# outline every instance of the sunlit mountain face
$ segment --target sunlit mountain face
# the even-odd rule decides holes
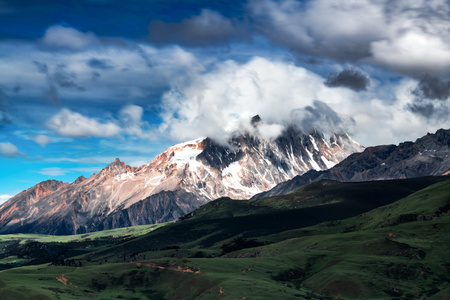
[[[159,223],[176,220],[207,202],[223,197],[245,200],[257,194],[268,190],[280,183],[311,170],[325,170],[335,165],[353,153],[363,151],[363,147],[346,135],[333,134],[330,138],[316,131],[306,134],[292,126],[275,140],[265,139],[248,133],[237,134],[225,145],[218,144],[208,137],[178,144],[169,148],[157,156],[150,162],[139,167],[132,167],[117,159],[99,172],[87,178],[81,176],[71,184],[58,181],[44,181],[12,198],[0,208],[0,233],[22,232],[56,234],[75,234],[127,226]],[[254,117],[252,127],[258,131],[261,123],[259,117]]]

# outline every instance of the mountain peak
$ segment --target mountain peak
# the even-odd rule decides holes
[[[106,166],[100,173],[107,173],[113,175],[115,175],[127,172],[131,172],[133,168],[132,167],[127,165],[122,161],[118,158],[116,158],[113,162]]]
[[[105,169],[113,170],[114,169],[122,169],[125,165],[124,161],[123,163],[119,158],[116,158],[113,162],[108,165]]]
[[[259,115],[256,115],[252,117],[251,121],[251,125],[256,126],[256,124],[260,123],[261,121],[261,119]]]
[[[85,180],[87,179],[83,176],[79,176],[73,183],[74,184],[78,184],[84,181]]]
[[[57,189],[64,184],[64,182],[56,180],[48,180],[41,182],[36,185],[36,187],[46,189],[55,190]]]

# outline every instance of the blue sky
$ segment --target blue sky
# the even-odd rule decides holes
[[[1,0],[0,9],[0,202],[40,181],[53,179],[71,182],[81,175],[90,176],[118,157],[133,167],[150,162],[156,155],[175,143],[207,135],[225,143],[233,130],[245,128],[252,116],[259,114],[266,123],[264,136],[274,138],[287,126],[294,124],[306,131],[316,128],[326,133],[344,131],[365,146],[412,140],[441,128],[449,128],[450,60],[449,2],[442,0],[385,1],[377,0],[346,1],[330,0],[163,1],[113,1],[107,0],[49,1]]]

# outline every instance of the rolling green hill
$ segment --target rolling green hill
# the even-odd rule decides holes
[[[58,259],[53,258],[51,263],[18,267],[0,272],[0,299],[428,299],[450,299],[450,256],[448,252],[450,223],[450,179],[442,177],[428,177],[415,179],[356,183],[341,183],[333,181],[320,181],[301,188],[286,196],[248,201],[237,201],[222,199],[209,203],[178,222],[164,225],[153,231],[116,240],[110,234],[96,240],[108,241]],[[41,241],[41,245],[80,245],[73,241]],[[22,241],[20,249],[30,243]],[[15,259],[28,259],[17,254]]]

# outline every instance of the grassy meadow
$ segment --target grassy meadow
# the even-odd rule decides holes
[[[178,222],[119,229],[77,236],[57,237],[34,235],[9,235],[1,237],[2,257],[0,264],[4,270],[0,272],[0,299],[450,299],[450,235],[450,179],[442,177],[408,180],[347,183],[324,181],[305,186],[285,196],[248,201],[234,201],[230,199],[220,199],[207,204]],[[38,250],[51,254],[38,261]]]

